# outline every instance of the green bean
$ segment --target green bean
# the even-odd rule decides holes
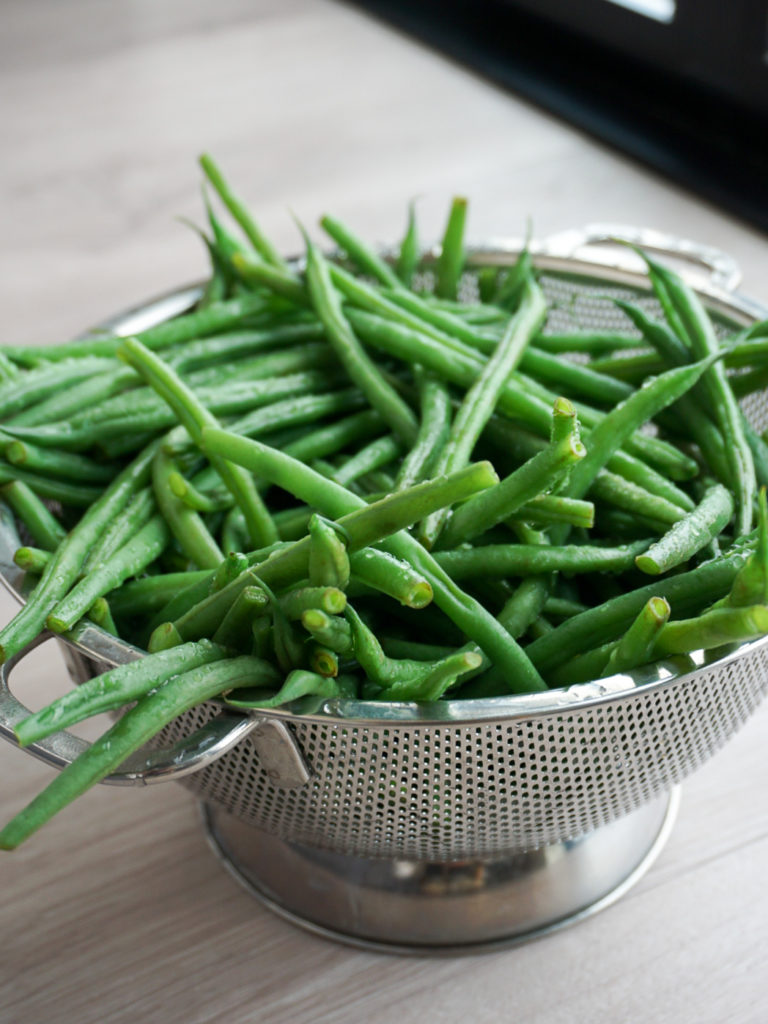
[[[321,458],[338,452],[353,442],[358,442],[378,433],[385,427],[379,414],[371,409],[352,415],[322,427],[317,427],[302,437],[285,445],[274,445],[299,460],[308,462],[315,458]]]
[[[619,333],[607,332],[582,332],[573,334],[541,333],[534,338],[532,343],[535,347],[554,354],[585,352],[592,356],[596,356],[606,353],[610,353],[620,350],[637,348],[640,339]]]
[[[352,577],[352,589],[356,589],[356,583],[391,597],[404,606],[419,609],[426,607],[433,600],[433,592],[430,583],[408,563],[386,552],[367,547],[352,553],[350,557],[350,565]]]
[[[138,333],[135,337],[149,349],[158,350],[192,339],[220,332],[240,323],[263,308],[263,299],[258,296],[242,296],[210,305],[204,310],[181,315]],[[33,365],[41,359],[57,362],[74,357],[85,356],[114,356],[122,340],[120,336],[108,337],[97,336],[63,344],[40,346],[33,348],[4,346],[3,351],[15,361],[25,365]]]
[[[273,347],[285,349],[295,345],[323,340],[324,336],[323,328],[314,318],[308,322],[294,322],[283,317],[284,323],[274,319],[262,328],[244,330],[203,338],[166,350],[166,359],[179,372],[187,373],[205,366],[219,362],[225,363],[243,358]]]
[[[309,521],[308,533],[309,537],[308,576],[310,585],[314,587],[337,587],[343,590],[349,581],[350,567],[346,541],[341,531],[332,523],[315,513]]]
[[[242,646],[246,637],[251,636],[251,628],[254,618],[262,614],[269,604],[269,599],[263,589],[259,585],[255,584],[243,589],[228,611],[212,638],[214,642],[228,648],[236,649]]]
[[[88,610],[87,617],[96,625],[106,632],[114,636],[119,637],[119,631],[113,617],[109,602],[103,596],[96,599]]]
[[[238,697],[225,697],[227,703],[235,707],[247,709],[280,707],[308,696],[330,698],[338,696],[340,692],[339,685],[335,679],[325,677],[317,673],[297,669],[290,672],[281,688],[271,697],[249,696],[243,694]]]
[[[459,675],[476,668],[482,663],[482,656],[472,651],[457,651],[436,662],[425,662],[408,659],[394,659],[387,656],[375,636],[349,605],[346,614],[350,626],[355,657],[371,681],[383,689],[383,699],[397,701],[429,701],[438,699],[449,686],[454,684]]]
[[[29,572],[37,575],[41,575],[51,559],[51,552],[34,547],[22,546],[16,550],[13,556],[13,560],[16,565],[25,572]]]
[[[379,635],[379,641],[385,653],[389,657],[395,659],[406,659],[420,661],[433,661],[440,660],[454,653],[454,648],[435,644],[430,644]]]
[[[455,485],[461,480],[465,498],[479,485],[486,486],[496,479],[482,463],[443,480],[437,480],[391,496],[385,500],[366,507],[363,500],[281,453],[251,441],[209,428],[206,432],[207,444],[226,445],[230,456],[239,459],[268,479],[290,491],[304,501],[311,492],[309,501],[327,515],[341,515],[340,523],[350,536],[350,550],[370,545],[388,535],[381,547],[411,563],[432,586],[436,602],[457,625],[502,665],[512,688],[540,688],[544,685],[530,670],[522,653],[479,603],[459,589],[420,545],[406,534],[392,535],[418,517],[422,519],[428,506],[459,500]],[[286,585],[306,573],[307,546],[299,541],[290,550],[274,556],[260,570],[262,580],[266,575],[272,585]],[[177,623],[185,636],[207,629],[219,616],[236,594],[236,583],[233,591],[203,603]]]
[[[511,266],[498,285],[494,298],[497,304],[507,309],[516,310],[522,297],[526,280],[533,272],[533,263],[529,248],[529,243],[527,239],[525,245],[521,251],[515,263]]]
[[[171,649],[182,645],[183,639],[178,630],[172,622],[165,622],[153,630],[149,638],[147,645],[147,651],[152,654],[165,650]]]
[[[759,508],[756,547],[736,576],[729,592],[724,598],[715,603],[714,607],[738,607],[755,604],[768,605],[768,504],[766,500],[766,490],[764,486],[759,493]]]
[[[527,502],[507,518],[515,521],[520,520],[539,526],[545,526],[555,523],[567,523],[570,525],[590,529],[594,526],[595,506],[591,501],[569,498],[559,495],[540,494]]]
[[[660,438],[648,435],[637,430],[622,441],[626,452],[662,470],[669,478],[677,480],[686,480],[698,474],[698,466],[696,461],[674,446]],[[538,397],[549,406],[556,400],[557,394],[517,370],[510,381],[523,387],[530,393]],[[582,401],[575,403],[582,425],[592,430],[604,419],[607,413],[593,408]]]
[[[562,619],[568,618],[587,610],[587,606],[578,601],[566,598],[551,596],[546,599],[543,609],[548,616]]]
[[[199,159],[200,166],[220,198],[253,246],[267,262],[279,267],[284,267],[285,263],[280,255],[255,221],[247,207],[231,190],[218,166],[209,154],[203,154]]]
[[[281,541],[289,541],[299,539],[306,534],[310,518],[313,513],[307,506],[275,512],[273,516]]]
[[[725,644],[748,641],[765,635],[768,630],[768,607],[760,604],[740,607],[711,609],[693,619],[670,621],[659,634],[654,649],[654,657],[661,657],[686,653],[697,650],[710,650]]]
[[[92,505],[102,493],[102,488],[93,485],[72,483],[68,481],[40,475],[0,461],[0,485],[6,485],[17,481],[26,485],[40,498],[47,498],[75,508],[86,508]]]
[[[289,270],[280,268],[262,259],[254,253],[235,253],[232,259],[232,265],[239,278],[248,285],[254,285],[268,288],[276,295],[301,308],[306,307],[310,305],[304,284]]]
[[[654,494],[616,474],[604,469],[599,472],[590,486],[588,492],[594,499],[609,504],[615,508],[622,509],[660,524],[663,533],[665,529],[664,524],[674,524],[683,518],[685,513],[680,507],[664,498]]]
[[[419,391],[420,409],[420,423],[416,438],[412,446],[403,459],[395,483],[396,489],[401,490],[411,486],[426,478],[433,463],[443,449],[449,435],[452,409],[450,395],[442,383],[433,376],[417,366],[414,371]]]
[[[104,596],[130,577],[136,575],[157,559],[170,539],[169,529],[160,517],[156,516],[128,541],[120,551],[114,553],[109,562],[91,570],[66,596],[56,604],[46,618],[46,625],[55,632],[60,633],[72,628],[98,597]]]
[[[92,543],[115,517],[120,514],[136,491],[146,485],[157,444],[153,443],[141,452],[86,511],[81,519],[57,548],[39,583],[30,596],[26,604],[0,633],[0,661],[5,660],[19,652],[39,634],[48,614],[70,588]]]
[[[114,367],[114,360],[107,358],[94,357],[65,360],[52,365],[46,362],[25,372],[21,377],[5,381],[0,386],[0,415],[4,422],[25,408],[47,398],[51,393],[73,385],[84,379],[89,378]]]
[[[649,544],[646,539],[615,547],[601,547],[590,545],[541,546],[520,544],[506,545],[487,545],[477,548],[465,548],[435,553],[435,559],[454,580],[461,580],[474,577],[492,577],[525,576],[557,571],[569,573],[616,572],[631,568],[637,555],[646,550]]]
[[[195,643],[189,643],[150,657],[139,657],[137,651],[137,658],[90,679],[64,694],[39,711],[32,714],[14,728],[20,746],[25,747],[97,714],[119,709],[143,696],[177,674],[221,659],[226,652],[206,639]]]
[[[244,436],[262,436],[288,425],[311,423],[326,416],[362,407],[365,399],[357,389],[350,388],[325,394],[313,395],[305,395],[283,400],[265,408],[256,410],[235,421],[231,426],[232,431]]]
[[[118,350],[119,355],[129,361],[141,374],[166,400],[197,444],[201,442],[201,433],[204,426],[217,426],[217,420],[198,400],[169,366],[134,339],[127,339]],[[276,541],[277,532],[250,476],[224,457],[216,455],[211,457],[211,462],[244,514],[249,534],[255,546]]]
[[[322,677],[329,679],[335,679],[339,673],[339,659],[337,654],[328,648],[316,643],[312,643],[309,661],[310,667],[313,672]]]
[[[148,576],[126,582],[117,590],[110,593],[109,600],[111,609],[118,618],[151,614],[167,607],[168,603],[181,591],[203,580],[210,582],[211,574],[207,569]]]
[[[334,479],[342,485],[346,485],[375,470],[391,464],[402,453],[402,444],[392,435],[385,435],[368,444],[344,462],[334,473]]]
[[[728,483],[732,475],[720,432],[713,422],[692,395],[684,395],[678,401],[676,408],[679,412],[679,421],[683,422],[700,448],[707,462],[722,482]],[[665,325],[653,320],[642,308],[620,300],[614,300],[660,355],[667,365],[684,365],[690,361],[689,353],[684,343]]]
[[[483,363],[474,355],[455,346],[447,350],[429,336],[359,310],[349,309],[347,314],[354,328],[365,341],[398,358],[424,365],[446,380],[469,387],[481,371]],[[508,417],[520,420],[539,433],[548,434],[551,421],[551,404],[531,395],[514,377],[499,396],[498,409]],[[679,503],[686,510],[693,506],[690,498],[668,480],[624,452],[615,451],[609,464],[616,472],[620,471],[634,482]]]
[[[655,579],[650,584],[619,596],[565,621],[550,634],[535,641],[526,648],[526,652],[539,671],[549,675],[554,668],[567,662],[590,647],[612,640],[626,630],[648,599],[655,596],[666,599],[678,614],[685,614],[701,608],[726,594],[739,570],[746,561],[749,551],[744,549],[738,549],[687,572]]]
[[[600,374],[607,375],[637,387],[648,376],[655,375],[667,368],[667,363],[653,350],[645,350],[629,355],[612,358],[604,358],[592,360],[587,364],[590,369]]]
[[[231,267],[232,259],[236,253],[243,251],[244,245],[228,231],[217,218],[209,201],[206,189],[203,185],[202,193],[209,224],[213,233],[214,241],[213,249],[215,253],[227,287],[231,285],[233,277]]]
[[[528,347],[521,360],[521,369],[548,384],[556,385],[559,390],[607,404],[615,404],[630,396],[633,390],[629,385],[596,372],[589,367],[558,358],[554,355]]]
[[[397,289],[402,287],[400,279],[395,271],[364,242],[357,236],[344,224],[335,218],[325,214],[320,220],[320,224],[327,233],[340,247],[351,261],[364,273],[378,280],[381,284]]]
[[[108,483],[117,475],[118,469],[114,464],[97,463],[92,459],[78,454],[41,448],[29,442],[9,438],[3,453],[10,463],[34,472],[39,472],[67,480],[85,483]],[[0,432],[0,446],[4,442]]]
[[[636,565],[641,571],[653,575],[658,575],[687,561],[720,534],[733,516],[733,501],[729,492],[719,483],[708,489],[696,509],[680,520],[645,552],[636,558]]]
[[[482,656],[477,652],[468,650],[460,650],[446,657],[433,665],[423,679],[411,682],[403,680],[398,681],[385,688],[380,696],[385,701],[411,701],[429,703],[439,700],[446,692],[455,685],[460,677],[479,668],[483,662]]]
[[[332,282],[327,263],[317,247],[307,237],[307,286],[314,309],[326,329],[329,343],[352,380],[365,395],[372,407],[377,410],[398,437],[407,443],[413,443],[417,433],[417,424],[413,413],[382,375],[360,345],[342,311],[341,302]]]
[[[497,479],[488,465],[479,464],[475,467],[395,494],[382,501],[366,507],[363,500],[281,453],[252,441],[208,429],[205,442],[211,446],[226,445],[231,457],[239,459],[263,475],[329,516],[341,515],[340,524],[348,531],[350,551],[381,540],[381,528],[388,539],[380,546],[391,553],[411,563],[432,586],[435,602],[505,673],[510,689],[542,689],[543,681],[531,669],[521,649],[479,603],[461,590],[413,537],[397,531],[415,521],[412,517],[420,510],[419,520],[428,514],[428,504],[438,507],[470,496],[474,489],[494,483]],[[280,556],[275,556],[264,569],[274,573],[303,571],[305,549],[300,541],[290,554],[284,553],[285,565],[280,565]],[[201,608],[199,616],[190,614],[194,628],[198,629],[216,609],[209,606]],[[456,490],[460,480],[466,489],[460,498]],[[396,520],[394,510],[402,510],[402,519]],[[381,522],[385,508],[387,524]]]
[[[706,390],[712,410],[724,440],[732,473],[732,485],[735,492],[737,515],[735,527],[738,535],[746,534],[752,527],[752,505],[757,489],[752,454],[744,434],[739,406],[730,388],[724,367],[714,360],[702,378],[702,384]],[[672,328],[680,327],[695,357],[701,360],[720,354],[719,344],[711,322],[698,296],[679,276],[645,256],[652,282],[668,318],[673,314]],[[669,298],[666,306],[662,299],[664,291]]]
[[[329,615],[340,615],[346,607],[347,600],[344,591],[334,586],[302,586],[293,589],[279,596],[278,601],[282,610],[288,619],[293,620],[301,619],[303,612],[309,609],[317,609]]]
[[[613,649],[601,674],[603,677],[630,671],[653,660],[654,650],[660,633],[668,622],[671,610],[668,602],[664,598],[651,597],[624,636]]]
[[[418,269],[421,258],[415,210],[415,201],[410,201],[408,208],[408,219],[406,231],[400,246],[396,267],[397,276],[406,288],[410,288],[413,276]]]
[[[670,405],[689,390],[714,363],[720,354],[715,354],[689,366],[674,368],[649,381],[645,387],[615,407],[589,434],[587,455],[573,470],[565,493],[572,497],[583,497],[599,472],[621,445],[639,426],[651,419],[662,409]]]
[[[187,383],[207,406],[219,413],[237,413],[270,403],[281,397],[325,388],[341,376],[331,369],[326,369],[331,361],[327,346],[317,343],[309,343],[234,363],[223,370],[219,367],[189,375]],[[95,420],[113,420],[131,416],[153,414],[162,410],[167,416],[161,420],[162,426],[167,424],[168,405],[150,388],[143,388],[114,398],[80,415],[73,415],[69,421],[72,426],[92,425]]]
[[[467,207],[467,200],[462,197],[455,197],[452,202],[435,269],[435,293],[438,297],[455,299],[466,256],[464,249],[464,235]]]
[[[206,494],[199,490],[191,481],[187,479],[177,470],[171,470],[168,475],[167,482],[171,492],[177,498],[185,505],[196,512],[209,513],[227,510],[232,508],[234,500],[231,493],[223,489],[211,494]]]
[[[337,616],[330,616],[321,610],[314,608],[302,612],[301,621],[303,626],[318,643],[338,654],[346,654],[352,651],[352,636],[349,624],[346,620]]]
[[[223,553],[198,513],[176,496],[170,485],[171,474],[178,472],[175,462],[162,447],[155,456],[152,471],[153,492],[157,505],[168,528],[186,557],[200,569],[216,569],[225,557]]]
[[[55,391],[42,400],[7,419],[7,426],[33,426],[65,420],[86,408],[123,391],[140,382],[132,369],[114,365],[111,369],[78,382],[65,389]]]
[[[55,550],[66,535],[66,531],[31,488],[26,484],[18,480],[0,486],[0,497],[9,504],[18,519],[22,522],[37,545],[49,551]]]
[[[66,805],[113,771],[172,720],[196,705],[229,689],[253,685],[256,680],[263,679],[266,686],[275,681],[275,670],[265,662],[251,657],[239,657],[201,666],[167,680],[156,690],[144,696],[101,737],[53,779],[45,789],[0,832],[0,849],[14,849]]]
[[[531,278],[523,294],[518,312],[512,319],[496,351],[487,362],[479,375],[467,392],[454,418],[447,442],[438,459],[433,472],[438,475],[455,470],[466,464],[486,424],[493,413],[502,390],[506,387],[509,374],[519,360],[532,335],[539,327],[546,310],[544,296]],[[426,547],[432,547],[443,529],[448,515],[447,510],[439,510],[420,525],[419,536]]]
[[[528,461],[494,487],[472,498],[455,511],[441,538],[443,548],[454,547],[485,532],[520,508],[537,495],[558,485],[576,462],[587,454],[580,440],[575,409],[566,399],[558,399],[554,406],[552,436],[549,446]]]
[[[0,350],[0,382],[5,382],[15,380],[18,378],[21,372],[17,366]]]
[[[467,323],[458,315],[433,306],[425,298],[403,290],[395,291],[384,289],[379,293],[361,287],[359,282],[350,281],[348,277],[339,277],[338,272],[333,272],[337,285],[354,305],[426,333],[437,340],[449,344],[455,339],[485,354],[491,354],[497,347],[499,336],[489,334]],[[505,327],[510,323],[507,317]]]

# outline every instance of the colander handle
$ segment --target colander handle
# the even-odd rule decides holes
[[[251,733],[259,762],[272,783],[280,788],[297,788],[309,780],[311,772],[293,735],[282,722],[260,717],[247,717],[239,713],[223,712],[173,747],[137,752],[102,782],[115,785],[146,785],[174,780],[201,770],[214,762]],[[9,681],[12,670],[32,650],[49,637],[44,634],[18,655],[0,666],[0,736],[16,744],[14,726],[31,713],[10,691]],[[88,742],[66,731],[61,731],[42,741],[30,745],[24,750],[56,769],[63,769],[90,746]]]
[[[581,255],[594,260],[601,250],[610,250],[605,262],[614,267],[621,265],[630,270],[637,270],[642,266],[632,250],[623,250],[615,244],[617,240],[627,241],[657,255],[675,260],[678,265],[676,269],[693,284],[731,293],[738,288],[742,278],[741,268],[730,255],[714,247],[704,245],[651,229],[624,225],[596,223],[550,236],[544,241],[538,251],[546,255],[564,258],[576,258]]]

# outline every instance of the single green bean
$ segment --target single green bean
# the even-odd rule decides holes
[[[393,598],[403,606],[418,609],[426,607],[433,600],[433,592],[430,583],[408,563],[388,553],[369,547],[353,552],[350,556],[350,565],[352,577],[352,590],[358,584]]]
[[[535,575],[555,571],[570,573],[619,572],[631,568],[636,556],[647,549],[650,542],[645,539],[633,543],[614,547],[601,547],[590,545],[541,546],[520,544],[506,545],[487,545],[476,548],[465,548],[435,553],[435,559],[454,580],[461,580],[476,577],[499,577]]]
[[[397,289],[402,287],[401,281],[396,272],[363,241],[344,224],[335,218],[325,215],[320,219],[320,224],[327,233],[340,247],[351,261],[365,274],[377,279],[381,284]]]
[[[654,651],[660,632],[668,622],[671,610],[669,603],[663,598],[651,597],[621,640],[617,644],[611,653],[601,675],[605,677],[618,673],[628,672],[653,660]]]
[[[0,461],[0,486],[18,482],[26,485],[40,498],[48,498],[74,508],[86,508],[92,505],[102,493],[103,488],[88,484],[81,484],[37,474]]]
[[[653,575],[659,575],[687,561],[719,535],[731,519],[733,512],[733,501],[728,490],[720,484],[716,484],[708,489],[696,509],[674,524],[671,529],[635,560],[637,566],[641,571]]]
[[[435,294],[441,298],[455,299],[466,256],[464,248],[464,233],[468,201],[462,197],[455,197],[452,202],[435,269]]]
[[[225,697],[227,703],[235,707],[244,709],[259,708],[272,708],[284,706],[302,698],[310,696],[326,698],[332,698],[340,695],[340,687],[335,679],[326,677],[318,673],[297,669],[290,672],[281,688],[276,693],[269,697],[261,695],[256,691],[251,695],[245,692],[239,693],[237,697]]]
[[[51,560],[51,552],[34,547],[22,546],[16,550],[13,556],[14,563],[25,572],[29,572],[40,576]]]
[[[310,518],[308,531],[309,539],[308,576],[310,585],[314,587],[337,587],[343,591],[349,581],[350,567],[346,539],[335,525],[319,515],[315,514]]]
[[[396,268],[397,276],[406,288],[410,288],[413,277],[418,269],[421,257],[414,200],[408,204],[408,218],[406,231],[400,246]]]
[[[18,480],[0,486],[0,496],[11,508],[17,517],[22,522],[37,545],[49,551],[54,551],[66,536],[66,531],[31,488],[26,484]]]

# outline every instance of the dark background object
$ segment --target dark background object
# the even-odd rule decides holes
[[[593,0],[353,0],[357,4],[649,166],[768,232],[768,0]],[[656,8],[656,18],[627,7]]]

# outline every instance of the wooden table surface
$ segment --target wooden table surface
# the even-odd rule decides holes
[[[286,253],[299,247],[289,208],[309,222],[330,209],[372,238],[391,242],[400,234],[406,199],[419,194],[424,236],[435,237],[452,193],[471,196],[471,236],[522,235],[529,214],[539,236],[592,221],[641,224],[709,243],[730,252],[744,268],[744,293],[768,303],[768,255],[764,237],[351,8],[322,0],[128,0],[107,4],[97,0],[4,0],[0,31],[3,158],[0,168],[0,306],[5,340],[31,344],[60,340],[118,309],[204,273],[203,250],[175,217],[201,217],[196,154],[209,148],[258,210],[264,225]],[[460,960],[390,958],[343,948],[303,933],[261,908],[221,870],[205,844],[193,798],[178,786],[92,791],[14,854],[0,857],[0,1023],[5,1024],[116,1022],[335,1022],[539,1022],[759,1022],[768,1015],[764,942],[768,941],[768,757],[768,711],[763,707],[733,742],[685,784],[678,823],[656,866],[619,904],[577,927],[510,951]],[[0,747],[0,816],[4,821],[46,782],[48,769],[4,743]],[[23,675],[22,691],[34,705],[66,686],[58,654],[46,648]],[[0,614],[5,621],[14,609],[3,598]]]

